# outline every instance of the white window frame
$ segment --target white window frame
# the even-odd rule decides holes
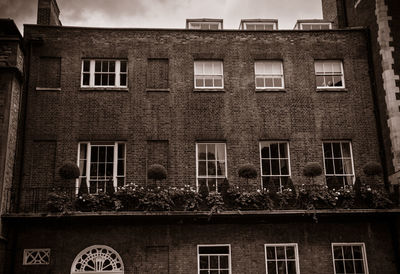
[[[40,248],[38,249],[24,249],[23,256],[23,265],[49,265],[50,263],[51,248]],[[43,252],[48,259],[48,261],[45,261],[43,257],[39,256],[39,254],[36,254],[40,252]],[[35,254],[36,253],[35,258],[34,261],[30,262],[28,262],[29,257],[30,257]],[[37,256],[38,256],[40,257],[38,259]]]
[[[218,255],[216,256],[223,255],[228,255],[228,260],[229,274],[232,274],[231,255],[231,245],[229,244],[198,244],[197,247],[197,264],[198,274],[200,274],[200,255],[207,255],[205,254],[200,254],[199,251],[200,247],[226,247],[226,245],[229,249],[229,254],[209,254],[212,255]]]
[[[332,30],[332,23],[324,22],[319,23],[309,22],[302,22],[304,23],[299,23],[301,31],[302,29],[303,31],[303,25],[307,25],[314,26],[318,25],[320,26],[325,25],[323,26],[328,25],[330,30],[331,28]],[[321,30],[321,28],[317,29],[312,29],[311,27],[311,30]],[[325,30],[324,28],[323,30]]]
[[[259,151],[260,167],[261,187],[261,188],[265,187],[263,185],[263,177],[278,177],[279,179],[280,185],[279,190],[281,190],[283,186],[282,185],[281,178],[284,177],[291,178],[290,149],[289,142],[287,141],[268,140],[266,141],[259,141]],[[262,145],[266,143],[271,144],[286,144],[287,151],[288,155],[287,154],[288,168],[288,175],[264,175],[263,172],[262,161],[263,159],[267,159],[271,160],[272,159],[279,160],[279,167],[280,165],[280,161],[281,159],[285,159],[287,158],[263,158],[262,155]],[[271,174],[272,172],[272,166],[270,166]]]
[[[296,274],[300,274],[299,258],[298,249],[298,244],[296,243],[270,243],[268,244],[264,244],[265,261],[266,273],[269,274],[277,274],[275,273],[268,273],[268,262],[267,251],[267,247],[294,247],[295,255]],[[287,259],[285,258],[286,266],[286,270],[287,268]],[[278,260],[276,257],[274,261],[277,262]],[[286,251],[285,253],[285,257],[286,257]]]
[[[200,21],[195,21],[191,22],[188,22],[188,28],[190,29],[205,30],[220,30],[222,29],[222,25],[221,22],[207,21],[204,22]],[[211,25],[217,25],[217,29],[211,29]],[[208,26],[208,28],[204,29],[201,27],[204,26]]]
[[[286,88],[285,87],[284,79],[283,62],[280,60],[256,60],[254,63],[255,86],[256,90],[262,90],[277,89],[277,90]],[[263,73],[257,73],[257,64],[264,64],[271,65],[274,63],[278,63],[280,64],[281,72],[280,74],[276,74],[272,72],[271,74]],[[264,83],[267,78],[280,78],[281,80],[282,86],[270,87],[258,87],[257,84],[257,78],[262,78],[264,79]]]
[[[314,63],[314,70],[316,85],[317,89],[321,90],[330,89],[345,89],[344,69],[342,60],[315,60]],[[319,76],[340,76],[341,78],[342,86],[319,86],[318,87],[316,77]],[[330,63],[328,62],[333,63],[335,62],[340,63],[341,73],[342,74],[336,74],[333,72],[328,71],[328,72],[323,71],[322,73],[317,73],[316,67],[318,63],[321,63],[323,65],[323,69],[325,63]]]
[[[272,24],[272,30],[277,30],[277,23],[273,22],[245,22],[243,23],[244,29],[245,30],[249,30],[248,27],[248,25],[263,25],[264,27],[263,31],[264,30],[270,30],[265,28],[267,26],[271,26]],[[258,29],[253,29],[256,30]]]
[[[126,182],[126,142],[118,142],[96,141],[94,142],[79,142],[78,145],[77,164],[80,169],[80,160],[81,145],[86,144],[86,175],[84,176],[80,175],[76,180],[76,194],[78,194],[80,186],[82,182],[82,178],[86,178],[86,185],[88,189],[88,193],[90,193],[90,181],[91,150],[92,146],[96,146],[113,147],[114,151],[113,164],[113,185],[115,190],[117,190],[118,184],[118,178],[123,178],[123,186]],[[124,164],[124,175],[118,175],[118,160],[123,160]],[[123,151],[124,158],[118,158],[118,144],[123,144],[124,153]],[[100,189],[96,188],[96,193],[91,193],[92,194],[98,194]]]
[[[228,177],[227,170],[227,152],[226,143],[224,142],[197,142],[195,152],[196,150],[196,181],[197,189],[198,191],[200,186],[199,183],[199,179],[216,179],[216,189],[214,190],[209,188],[209,191],[217,191],[218,193],[218,179],[227,179]],[[217,175],[217,168],[216,171],[216,176],[212,175],[211,178],[209,175],[205,175],[199,176],[199,166],[198,149],[198,145],[210,145],[208,144],[214,145],[223,144],[224,146],[224,150],[225,156],[224,160],[225,166],[225,175]],[[200,160],[206,162],[207,169],[208,171],[208,161],[207,159],[205,160]],[[207,187],[209,187],[208,182],[207,183]]]
[[[224,80],[223,61],[221,60],[195,60],[194,63],[194,85],[195,89],[213,89],[211,90],[218,89],[223,89],[224,87]],[[208,87],[204,86],[197,86],[196,83],[197,77],[201,78],[206,77],[211,77],[213,80],[213,86]],[[219,65],[221,70],[221,74],[214,73],[210,74],[207,74],[203,73],[205,69],[204,68],[206,63],[211,63],[213,68],[213,72],[214,72],[214,68],[217,64]],[[197,64],[201,64],[203,68],[203,72],[201,73],[197,72],[196,70],[196,66]],[[219,79],[220,77],[221,81],[221,86],[215,86],[214,81],[215,79]]]
[[[364,274],[369,274],[368,265],[366,252],[365,243],[361,242],[353,242],[351,243],[332,243],[331,245],[332,259],[334,272],[335,274],[337,273],[336,270],[334,252],[334,247],[337,246],[343,247],[344,246],[359,246],[361,247],[362,257],[364,269]],[[354,258],[353,259],[354,261]]]
[[[354,160],[352,149],[352,142],[347,140],[324,140],[322,143],[323,162],[324,166],[324,173],[325,177],[331,177],[338,176],[342,177],[346,176],[348,177],[352,176],[352,182],[354,186],[354,184],[356,176],[355,177]],[[350,159],[347,157],[343,157],[343,152],[342,143],[348,143],[349,145],[352,168],[353,174],[327,174],[327,172],[325,160],[326,160],[325,155],[324,144],[328,144],[327,143],[331,144],[335,143],[339,143],[340,145],[341,153],[342,157],[340,158],[335,158],[333,153],[333,149],[332,147],[332,152],[333,158],[327,158],[333,160],[333,166],[334,164],[334,160],[337,159],[341,159],[342,161],[342,166],[343,164],[343,160],[346,159]],[[335,171],[335,165],[334,167],[334,173]]]
[[[127,88],[128,84],[128,60],[120,59],[122,60],[108,59],[82,59],[81,70],[81,87],[84,88]],[[115,61],[115,84],[113,85],[95,85],[95,74],[98,72],[95,72],[95,64],[96,60],[101,62],[106,61],[110,62],[111,61]],[[85,60],[90,62],[89,81],[89,85],[84,85],[84,74],[88,74],[88,72],[84,71],[84,64]],[[126,85],[122,85],[120,84],[121,74],[125,74],[126,76]],[[121,72],[121,62],[126,62],[126,72]],[[107,73],[105,72],[100,72],[103,73]]]

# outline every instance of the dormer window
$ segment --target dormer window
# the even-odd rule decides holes
[[[278,21],[274,19],[257,19],[249,20],[251,19],[247,19],[245,20],[241,20],[240,26],[239,29],[244,30],[277,30],[278,28]]]
[[[331,29],[331,23],[301,23],[300,25],[300,29],[305,30],[320,30]]]
[[[223,21],[224,20],[214,19],[187,19],[186,28],[189,29],[208,30],[218,30],[222,29]]]

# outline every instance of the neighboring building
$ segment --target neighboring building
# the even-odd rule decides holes
[[[384,102],[375,104],[381,90],[370,71],[380,65],[371,61],[371,54],[376,57],[366,28],[343,28],[336,18],[326,16],[325,20],[299,20],[295,30],[278,30],[277,20],[242,20],[240,30],[223,30],[222,19],[189,19],[185,29],[116,29],[61,26],[56,0],[39,0],[38,25],[24,25],[25,64],[24,87],[22,94],[22,63],[17,63],[10,76],[16,88],[3,89],[9,98],[14,96],[15,103],[4,101],[15,110],[3,112],[8,116],[8,145],[0,147],[1,156],[10,171],[16,156],[12,186],[9,171],[2,183],[2,236],[4,273],[196,273],[200,274],[261,273],[399,273],[399,209],[394,205],[389,209],[381,204],[354,208],[356,202],[352,188],[359,180],[374,181],[363,174],[365,163],[384,161],[382,150],[385,131],[381,132],[381,120]],[[108,193],[149,185],[147,173],[156,164],[162,165],[169,174],[162,184],[184,189],[192,188],[190,199],[207,188],[210,193],[204,207],[212,205],[209,211],[172,210],[146,211],[136,205],[130,212],[122,196],[106,199]],[[222,210],[221,195],[228,180],[232,187],[246,184],[237,171],[247,163],[256,167],[258,176],[240,189],[232,202],[234,210]],[[11,20],[0,23],[13,33],[1,33],[1,47],[8,42],[3,37],[11,34],[16,55],[22,61],[21,38]],[[77,180],[62,178],[59,172],[70,161],[80,166]],[[303,173],[306,166],[316,166],[315,161],[322,167],[323,175],[306,178]],[[160,196],[136,203],[161,204],[170,198],[170,188]],[[336,208],[330,206],[339,195],[349,196],[348,203]],[[284,200],[296,189],[298,200]],[[384,181],[383,176],[374,176],[376,181]],[[118,210],[100,211],[108,206]],[[258,197],[273,197],[260,202]],[[314,200],[324,203],[320,209]],[[304,201],[299,197],[308,197],[312,201]]]

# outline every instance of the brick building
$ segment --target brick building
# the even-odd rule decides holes
[[[384,81],[396,81],[396,76],[379,78],[383,66],[390,63],[388,54],[382,54],[383,60],[376,54],[384,39],[374,43],[375,28],[365,22],[341,23],[345,14],[341,1],[323,1],[325,20],[299,20],[294,30],[279,30],[277,20],[242,20],[239,30],[224,30],[222,20],[204,19],[187,20],[185,29],[111,29],[61,26],[57,2],[39,0],[37,25],[25,25],[23,42],[12,21],[2,21],[1,58],[8,52],[19,62],[0,64],[10,77],[2,79],[4,99],[4,135],[0,152],[7,171],[2,169],[2,243],[4,273],[305,273],[399,273],[399,211],[395,200],[377,199],[386,193],[377,182],[393,183],[396,170],[395,149],[396,130],[386,121],[385,110],[390,122],[393,99],[384,100],[390,86]],[[147,173],[156,163],[167,169],[167,178],[154,187]],[[383,163],[385,176],[364,174],[365,163]],[[249,164],[257,169],[257,177],[247,181],[238,176],[238,170]],[[79,165],[78,179],[67,179],[60,173],[70,162]],[[311,164],[322,167],[322,175],[306,177],[303,170]],[[176,197],[191,199],[195,206],[178,209]],[[357,1],[346,13],[365,6],[365,12],[373,10],[368,1]],[[361,182],[360,198],[373,197],[372,203],[357,202],[357,182]],[[125,201],[127,188],[132,199],[141,196],[137,206]],[[179,196],[180,190],[187,191],[191,196]],[[22,55],[26,73],[22,79]],[[154,197],[138,190],[142,186]],[[204,186],[209,194],[198,194]],[[14,51],[7,49],[10,38]],[[9,171],[14,166],[14,177]]]

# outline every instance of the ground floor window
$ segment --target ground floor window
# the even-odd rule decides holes
[[[80,273],[105,274],[124,274],[124,268],[122,260],[118,253],[113,249],[107,246],[101,245],[95,245],[87,248],[80,252],[75,259],[72,265],[71,270],[71,274]]]
[[[298,249],[297,244],[293,243],[287,244],[265,244],[266,274],[296,274],[300,273],[299,270]]]
[[[332,247],[333,261],[335,274],[368,274],[368,270],[367,261],[364,243],[332,243]]]
[[[108,188],[116,188],[125,184],[125,144],[120,142],[80,142],[78,150],[78,165],[80,169],[80,176],[77,182],[77,188],[80,189],[86,186],[90,194],[95,194],[101,192],[106,192]]]
[[[198,274],[231,274],[231,262],[230,245],[226,244],[227,245],[198,245]]]
[[[23,265],[46,265],[50,263],[50,249],[46,248],[45,249],[41,248],[43,249],[24,249],[23,260]]]

